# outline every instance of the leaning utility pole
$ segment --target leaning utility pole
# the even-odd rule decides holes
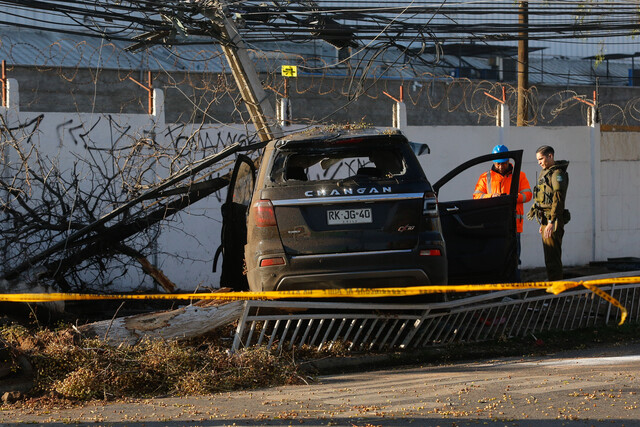
[[[282,131],[276,120],[275,110],[269,101],[260,81],[254,65],[248,56],[245,44],[233,21],[228,15],[226,6],[223,1],[216,1],[215,6],[215,13],[209,9],[203,12],[218,28],[220,32],[220,43],[233,75],[261,141],[268,141],[282,136]]]
[[[521,29],[519,33],[518,54],[518,62],[517,81],[518,85],[517,92],[517,126],[526,126],[528,119],[528,100],[527,96],[528,88],[528,1],[524,0],[520,2],[519,22]]]

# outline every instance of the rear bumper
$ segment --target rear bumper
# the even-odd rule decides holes
[[[444,248],[440,248],[442,256],[420,256],[417,249],[314,255],[285,256],[285,265],[258,267],[248,272],[251,290],[256,291],[333,288],[372,287],[405,287],[447,283],[447,264]]]

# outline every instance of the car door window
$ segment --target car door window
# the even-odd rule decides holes
[[[231,195],[231,200],[227,200],[227,202],[231,201],[231,202],[243,205],[247,208],[250,204],[255,181],[255,168],[250,158],[242,156],[237,161],[232,181],[229,186],[229,190]]]

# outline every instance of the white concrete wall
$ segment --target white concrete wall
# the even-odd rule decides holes
[[[570,161],[568,171],[570,177],[567,204],[573,218],[566,228],[563,260],[566,265],[576,265],[618,256],[639,256],[640,221],[638,217],[640,198],[637,188],[640,178],[640,133],[604,133],[602,139],[598,128],[580,127],[518,127],[457,126],[409,127],[403,129],[411,141],[428,143],[432,153],[420,158],[428,178],[434,182],[456,166],[474,157],[489,153],[494,145],[503,143],[513,150],[524,149],[523,169],[533,187],[540,169],[535,160],[535,150],[546,143],[556,149],[556,158]],[[243,125],[196,126],[164,123],[162,104],[156,106],[157,115],[114,115],[58,113],[22,113],[17,110],[17,83],[10,81],[12,102],[9,108],[0,107],[0,113],[11,127],[32,122],[31,126],[19,131],[33,133],[31,143],[51,158],[58,158],[63,169],[71,167],[76,156],[87,156],[86,143],[105,148],[155,134],[155,143],[161,148],[182,143],[195,131],[199,150],[190,153],[195,159],[217,152],[225,146],[245,137],[247,130]],[[191,206],[168,223],[162,224],[158,241],[157,265],[183,290],[192,290],[201,287],[219,287],[219,274],[211,271],[212,259],[219,242],[221,225],[220,204],[225,195],[223,191]],[[536,222],[524,221],[522,267],[539,267],[544,265],[541,243]],[[452,197],[459,199],[470,198],[477,178],[482,171],[474,171],[465,182],[451,183]],[[117,285],[124,290],[137,286],[139,277],[121,279]],[[161,165],[154,170],[158,178],[169,177],[169,170]],[[231,168],[229,163],[215,173],[222,174]],[[157,102],[162,102],[163,96],[156,96]],[[530,206],[530,202],[525,205],[525,214]],[[4,161],[16,161],[8,156]],[[33,120],[41,116],[39,123]]]
[[[640,132],[606,132],[602,134],[601,157],[601,223],[599,244],[600,254],[604,257],[624,257],[629,256],[640,257],[640,191],[638,187],[640,183]]]
[[[156,90],[157,115],[137,114],[94,114],[19,112],[17,106],[18,93],[16,80],[10,79],[10,108],[0,107],[0,114],[12,131],[12,135],[20,141],[24,151],[29,153],[30,147],[36,148],[41,162],[57,164],[60,170],[65,175],[73,166],[85,180],[81,185],[89,185],[90,170],[76,159],[89,157],[89,146],[103,150],[93,152],[94,157],[105,161],[104,169],[123,168],[123,162],[115,160],[111,165],[109,149],[117,149],[125,156],[134,144],[142,138],[153,139],[156,148],[164,147],[168,153],[177,152],[176,146],[188,146],[187,157],[197,159],[213,154],[234,142],[240,141],[246,137],[247,128],[243,125],[219,125],[203,126],[164,123],[162,92]],[[219,243],[221,230],[220,205],[226,194],[225,189],[189,207],[158,226],[160,233],[157,242],[158,256],[148,256],[149,261],[156,262],[160,269],[183,290],[189,291],[201,287],[219,288],[219,272],[212,273],[212,260]],[[125,290],[134,289],[141,283],[150,288],[153,282],[147,277],[136,273],[139,269],[137,265],[129,269],[129,274],[115,282],[115,288]],[[8,164],[21,162],[15,151],[8,149],[1,153],[3,161],[0,170],[3,178],[10,178]],[[169,163],[165,157],[165,161],[153,162],[152,172],[156,181],[170,177]],[[234,157],[210,169],[216,171],[210,178],[221,175],[229,171],[233,165]],[[116,206],[103,206],[97,217],[110,213]],[[186,140],[193,134],[197,136],[189,145]],[[175,166],[173,172],[183,166],[184,162]],[[146,149],[152,154],[151,143]],[[35,162],[36,156],[32,153],[31,160]],[[115,220],[105,225],[113,225]],[[148,239],[148,235],[139,238]],[[0,270],[6,267],[0,264]]]
[[[195,131],[199,139],[200,151],[188,154],[196,160],[215,153],[235,141],[244,138],[244,128],[239,126],[201,126],[173,124],[164,125],[148,115],[117,115],[54,113],[16,113],[2,114],[9,119],[11,125],[31,123],[29,127],[13,133],[19,136],[31,135],[30,144],[37,148],[40,155],[58,164],[62,174],[67,173],[74,165],[81,175],[86,177],[88,185],[90,173],[82,164],[76,162],[76,157],[86,157],[90,154],[85,144],[104,149],[131,145],[138,139],[155,133],[155,143],[160,147],[168,147],[177,139],[182,142]],[[193,290],[197,287],[219,287],[219,272],[212,273],[212,259],[219,244],[221,228],[220,206],[227,192],[223,189],[183,210],[158,226],[160,233],[157,242],[158,256],[149,256],[149,261],[156,261],[159,268],[183,290]],[[137,287],[142,279],[139,274],[119,280],[119,287],[130,289]],[[154,163],[153,170],[157,180],[168,178],[170,174],[165,162]],[[218,170],[212,177],[224,174],[232,168],[235,156],[212,168]],[[105,206],[99,216],[107,214],[118,206]],[[9,153],[7,162],[18,162],[18,157]],[[153,282],[146,278],[144,283],[151,288]],[[113,225],[119,218],[106,224]],[[136,265],[130,272],[138,270]],[[148,206],[153,200],[145,202]]]
[[[566,227],[563,249],[563,260],[566,265],[577,265],[616,256],[640,256],[638,240],[640,229],[638,217],[639,199],[637,186],[640,181],[640,134],[634,133],[614,134],[604,133],[606,142],[603,146],[602,164],[600,160],[600,135],[599,128],[581,127],[510,127],[504,129],[503,142],[511,150],[524,149],[523,170],[533,188],[540,170],[535,158],[535,150],[542,145],[551,145],[555,150],[557,160],[569,160],[568,172],[570,179],[566,205],[572,215],[571,221]],[[409,127],[403,129],[411,141],[428,143],[432,153],[420,159],[430,181],[434,182],[456,166],[471,158],[490,153],[494,145],[500,143],[500,128],[467,126]],[[522,242],[522,257],[523,267],[537,267],[545,265],[537,223],[525,220]],[[467,182],[454,183],[460,198],[470,198],[479,173],[469,178]],[[602,187],[602,197],[592,197],[600,192]],[[530,206],[530,202],[525,205],[525,214]]]

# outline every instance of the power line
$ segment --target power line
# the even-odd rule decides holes
[[[241,30],[246,41],[272,41],[286,33],[288,41],[309,41],[314,33],[334,39],[350,36],[364,45],[369,40],[387,40],[395,43],[412,41],[423,32],[427,19],[429,31],[437,37],[445,37],[449,40],[468,41],[490,40],[517,41],[522,30],[516,19],[518,14],[517,2],[510,1],[496,2],[438,1],[378,2],[372,7],[372,2],[352,1],[346,7],[343,2],[326,1],[318,2],[277,2],[244,1],[229,3],[229,10],[244,26]],[[202,13],[208,2],[165,1],[161,2],[138,0],[115,2],[106,1],[0,0],[0,5],[10,6],[12,17],[28,19],[34,11],[46,14],[30,27],[45,30],[59,29],[61,19],[72,19],[95,37],[106,37],[115,32],[130,31],[129,39],[133,42],[135,36],[151,32],[164,32],[172,34],[171,44],[190,43],[189,37],[212,37],[212,24]],[[527,28],[531,40],[550,40],[601,37],[629,36],[639,29],[637,5],[632,2],[529,1],[530,22]],[[480,22],[479,17],[487,17],[486,21]],[[399,13],[403,19],[396,19]],[[3,23],[10,25],[6,18]]]

